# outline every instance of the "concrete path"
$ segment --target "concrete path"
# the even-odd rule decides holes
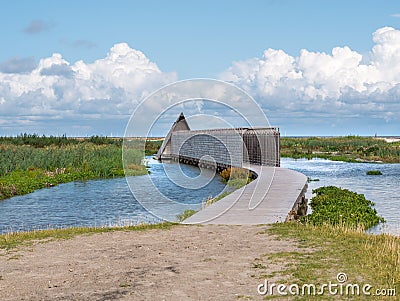
[[[226,197],[200,211],[187,219],[183,223],[190,224],[238,224],[266,224],[285,221],[286,216],[292,209],[295,202],[300,195],[307,182],[307,177],[298,172],[284,168],[249,165],[244,167],[258,174],[258,178],[244,187],[235,191]]]

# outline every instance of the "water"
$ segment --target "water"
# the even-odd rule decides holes
[[[15,231],[54,228],[72,226],[80,226],[129,225],[144,222],[157,222],[162,221],[146,210],[132,195],[125,178],[116,178],[61,184],[52,188],[41,189],[30,194],[11,198],[0,202],[0,233]],[[211,195],[216,197],[225,187],[218,175],[212,178],[209,184],[200,189],[185,189],[174,184],[166,177],[163,164],[151,159],[148,163],[151,172],[150,177],[157,182],[157,187],[171,199],[175,201],[172,205],[168,203],[160,204],[163,199],[156,199],[154,203],[171,220],[175,220],[177,215],[185,209],[201,209],[201,202]],[[201,175],[198,167],[176,164],[169,164],[167,169],[172,178],[182,170],[189,180],[194,179],[198,181],[207,180],[207,175]],[[143,194],[149,199],[153,198],[152,193],[148,187],[143,186],[144,180],[147,176],[138,176],[127,179],[133,185],[134,190]],[[146,205],[146,199],[141,201]]]
[[[383,216],[387,222],[379,225],[369,230],[368,232],[375,233],[388,233],[400,235],[400,188],[399,184],[400,176],[400,164],[358,163],[352,163],[331,161],[322,159],[312,159],[314,160],[300,159],[296,160],[287,158],[281,158],[281,166],[298,171],[313,179],[321,180],[317,182],[310,182],[307,194],[308,199],[312,198],[311,190],[319,187],[332,185],[348,189],[365,195],[366,198],[374,202],[379,215]],[[369,176],[365,174],[369,170],[379,170],[384,174],[380,176]]]
[[[16,197],[0,202],[0,232],[27,230],[73,226],[94,226],[135,224],[141,222],[156,222],[161,220],[156,215],[173,221],[179,213],[186,209],[200,209],[202,201],[211,196],[216,196],[224,190],[225,186],[217,175],[210,180],[210,175],[206,173],[202,174],[198,168],[191,166],[173,163],[164,165],[151,159],[148,163],[151,172],[150,178],[146,176],[130,177],[128,181],[140,203],[132,195],[125,178],[66,183],[52,188],[39,190],[31,194]],[[303,173],[307,176],[321,181],[309,183],[308,198],[312,197],[311,190],[321,186],[333,185],[349,189],[358,193],[363,193],[366,197],[374,202],[378,213],[386,219],[387,223],[371,229],[372,234],[385,232],[400,235],[400,217],[398,213],[400,209],[400,164],[372,164],[337,162],[320,159],[307,160],[303,159],[298,160],[283,158],[281,162],[282,167],[293,169]],[[366,170],[378,169],[382,171],[383,176],[366,176]],[[151,182],[145,179],[151,179],[164,196],[160,196]],[[165,169],[172,180],[178,181],[183,188],[171,181],[165,174]],[[186,177],[180,177],[180,167]],[[153,214],[144,209],[141,203],[147,207]],[[205,186],[199,189],[195,185]]]

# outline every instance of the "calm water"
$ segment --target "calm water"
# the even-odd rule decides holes
[[[151,159],[148,163],[151,172],[150,176],[129,177],[128,182],[135,195],[133,197],[125,178],[66,183],[53,188],[43,189],[28,195],[16,197],[0,202],[0,232],[73,226],[83,226],[118,225],[135,224],[139,222],[156,222],[161,220],[157,217],[175,221],[176,215],[187,209],[199,209],[203,200],[210,196],[215,196],[222,192],[225,188],[221,181],[219,176],[213,177],[206,173],[202,174],[198,168],[186,165],[181,165],[173,163],[164,165]],[[308,198],[311,198],[311,190],[321,186],[334,185],[349,189],[364,194],[369,199],[375,202],[378,213],[386,219],[387,223],[370,230],[374,233],[386,232],[400,235],[400,217],[398,213],[400,209],[400,164],[371,164],[336,162],[320,159],[308,160],[304,159],[296,160],[284,158],[281,162],[282,167],[290,168],[299,171],[312,178],[317,178],[321,181],[309,183]],[[366,170],[377,169],[382,170],[383,176],[366,176]],[[199,189],[196,185],[205,186]],[[180,176],[181,171],[185,177]],[[149,210],[144,210],[143,205]]]
[[[296,160],[285,158],[281,159],[281,166],[298,171],[313,179],[317,178],[321,181],[309,183],[308,194],[308,198],[311,199],[311,191],[316,188],[329,185],[337,186],[355,191],[355,192],[364,194],[366,198],[374,202],[379,215],[383,216],[387,222],[372,229],[368,232],[377,233],[385,232],[400,235],[400,217],[399,213],[400,209],[400,164],[377,164],[336,162],[322,159],[315,159],[311,160],[303,159]],[[384,174],[381,176],[369,176],[365,173],[369,170],[379,170]]]
[[[0,232],[40,229],[73,226],[129,225],[144,222],[156,222],[161,220],[147,211],[132,195],[125,178],[115,178],[117,179],[95,180],[62,184],[52,188],[42,189],[27,195],[14,197],[0,202]],[[157,186],[169,199],[155,198],[149,187],[143,186],[145,176],[132,177],[128,179],[135,193],[140,196],[143,204],[147,205],[146,200],[153,199],[158,209],[151,212],[160,213],[156,210],[161,210],[162,214],[157,215],[175,221],[176,215],[187,209],[200,209],[202,201],[211,195],[215,196],[226,188],[218,176],[213,177],[209,183],[200,189],[183,188],[171,182],[166,175],[162,164],[151,159],[148,163],[151,172],[150,177],[156,182]],[[193,179],[197,181],[207,180],[207,175],[200,175],[200,170],[194,166],[175,164],[168,164],[167,170],[172,178],[182,169],[188,180]]]

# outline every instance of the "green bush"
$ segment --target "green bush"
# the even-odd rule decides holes
[[[230,167],[220,172],[221,177],[223,178],[223,182],[230,186],[231,186],[237,189],[242,187],[247,184],[253,180],[253,176],[252,175],[247,169],[234,167]]]
[[[383,218],[377,215],[377,211],[373,208],[374,203],[366,199],[364,195],[360,194],[344,189],[333,186],[328,186],[312,190],[316,195],[311,200],[310,205],[312,209],[312,213],[303,217],[301,221],[308,224],[317,225],[322,225],[326,224],[335,225],[339,225],[352,228],[360,228],[367,229],[376,225],[381,222],[386,222]]]

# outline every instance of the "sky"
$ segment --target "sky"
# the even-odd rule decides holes
[[[261,107],[272,125],[280,127],[282,135],[295,136],[324,135],[400,135],[400,1],[350,0],[323,1],[300,0],[160,1],[104,1],[98,0],[72,1],[27,1],[2,1],[0,25],[0,135],[16,135],[24,132],[50,135],[87,136],[93,135],[122,136],[130,116],[141,101],[152,92],[175,81],[196,78],[211,78],[229,82],[248,92]],[[188,110],[187,114],[203,113],[201,105]],[[164,135],[168,128],[159,128],[152,135]]]

